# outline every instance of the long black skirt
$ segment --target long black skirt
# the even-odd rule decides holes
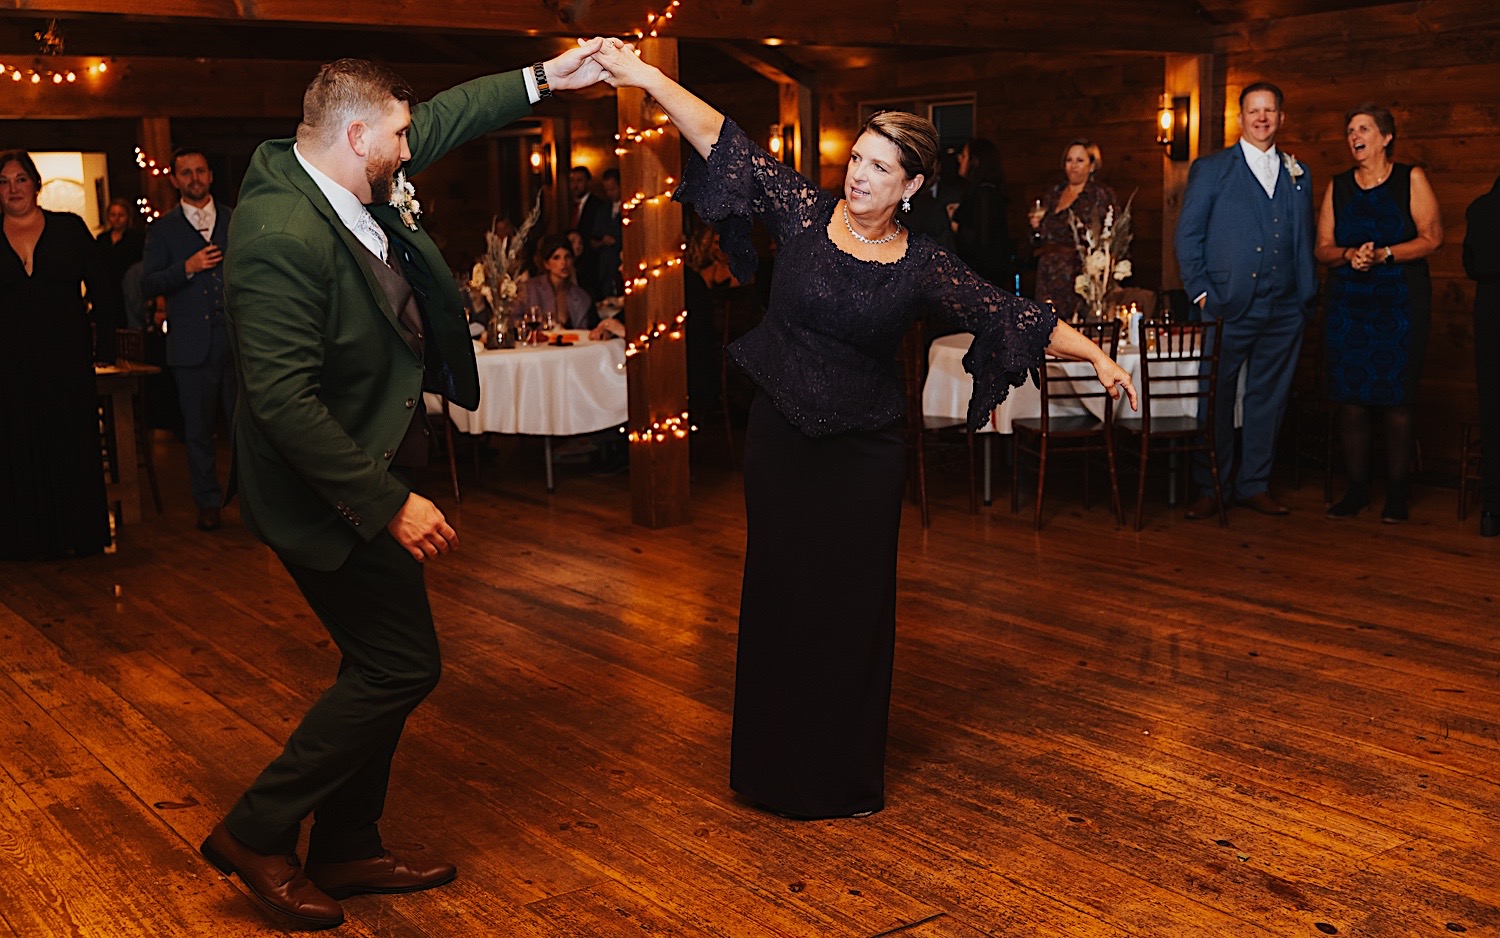
[[[883,808],[883,767],[893,663],[897,548],[905,470],[904,442],[900,422],[884,429],[812,439],[788,422],[763,394],[752,405],[746,439],[744,477],[747,512],[747,543],[739,631],[731,759],[731,787],[748,800],[780,814],[807,819],[850,816]]]

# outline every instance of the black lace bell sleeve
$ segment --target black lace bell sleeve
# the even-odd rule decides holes
[[[691,153],[683,181],[673,198],[690,206],[719,232],[721,246],[729,258],[731,271],[740,281],[747,281],[754,275],[758,260],[749,237],[751,216],[759,216],[780,243],[787,241],[816,222],[818,204],[823,195],[813,183],[754,144],[734,122],[726,117],[719,136],[706,162],[695,152]]]
[[[1011,387],[1020,386],[1041,364],[1058,316],[1039,304],[1003,291],[978,276],[955,256],[937,249],[925,272],[925,292],[932,312],[944,321],[973,333],[974,339],[962,363],[973,379],[973,391],[968,410],[968,425],[977,430],[985,424],[991,411],[1005,399]]]

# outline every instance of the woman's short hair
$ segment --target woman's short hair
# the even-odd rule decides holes
[[[362,59],[344,58],[323,66],[304,92],[302,121],[297,132],[298,140],[329,142],[354,120],[369,121],[385,114],[393,99],[413,106],[418,100],[409,84],[397,74],[384,66]]]
[[[1068,153],[1075,147],[1081,147],[1086,153],[1090,162],[1090,176],[1096,174],[1102,167],[1102,152],[1098,146],[1086,138],[1077,138],[1070,141],[1065,148],[1062,157],[1062,163],[1066,164]]]
[[[12,162],[18,163],[23,171],[31,178],[36,189],[40,191],[42,182],[39,172],[34,161],[28,152],[23,149],[12,149],[0,151],[0,169]]]
[[[968,172],[965,178],[973,185],[987,184],[1002,185],[1002,174],[1000,152],[997,146],[987,138],[976,137],[969,140],[965,145],[968,152]]]
[[[870,132],[886,139],[898,148],[902,168],[908,178],[921,175],[930,180],[936,170],[939,148],[937,130],[931,122],[910,113],[899,111],[881,111],[871,116],[861,128],[860,135]]]
[[[1368,101],[1348,110],[1345,114],[1344,121],[1346,130],[1356,116],[1362,115],[1369,116],[1381,133],[1390,135],[1391,139],[1384,147],[1385,155],[1389,158],[1393,155],[1396,136],[1396,125],[1392,113],[1387,109],[1373,102]]]

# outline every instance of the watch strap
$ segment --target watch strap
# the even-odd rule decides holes
[[[551,97],[552,93],[546,74],[543,62],[536,62],[532,67],[533,74],[540,99],[545,99]]]

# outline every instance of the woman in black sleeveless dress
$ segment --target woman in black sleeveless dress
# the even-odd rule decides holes
[[[1339,405],[1339,424],[1348,484],[1346,495],[1327,512],[1330,518],[1354,517],[1369,503],[1371,415],[1377,408],[1383,416],[1388,479],[1382,521],[1406,521],[1414,440],[1411,412],[1420,380],[1430,315],[1431,289],[1426,258],[1442,244],[1442,226],[1435,197],[1422,168],[1391,162],[1396,130],[1389,110],[1367,103],[1346,114],[1346,134],[1356,166],[1332,180],[1324,199],[1318,223],[1317,260],[1332,267],[1326,290],[1325,342],[1329,399]]]
[[[1048,353],[1092,362],[1105,386],[1136,400],[1127,375],[1088,340],[1043,308],[989,284],[926,237],[910,235],[894,215],[899,202],[917,192],[936,161],[936,128],[914,115],[887,112],[873,116],[853,147],[841,197],[827,193],[753,144],[734,123],[638,57],[618,40],[608,40],[597,56],[615,86],[640,87],[653,96],[696,153],[677,195],[717,228],[735,276],[748,280],[756,260],[748,238],[751,214],[768,224],[779,245],[766,318],[729,348],[735,363],[759,386],[746,437],[744,474],[747,538],[736,677],[730,785],[748,801],[784,816],[800,819],[858,816],[884,807],[883,766],[894,648],[896,559],[905,465],[902,423],[905,401],[895,353],[917,313],[930,310],[976,335],[964,365],[975,377],[969,422],[977,425]]]

